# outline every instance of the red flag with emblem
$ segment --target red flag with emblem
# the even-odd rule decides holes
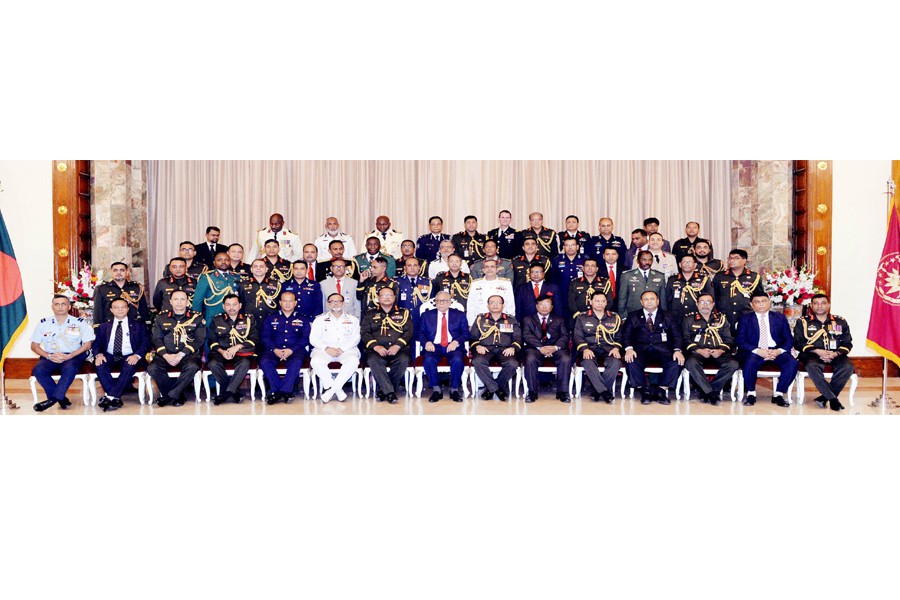
[[[869,325],[867,336],[867,346],[900,366],[900,219],[896,199],[891,204],[888,231],[877,272]]]

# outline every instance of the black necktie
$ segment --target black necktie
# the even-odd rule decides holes
[[[115,357],[121,357],[122,355],[123,340],[122,321],[116,321],[116,330],[114,336],[113,353]]]
[[[548,327],[547,320],[546,316],[541,318],[542,322],[541,324],[542,336],[542,340],[546,341],[548,338]]]
[[[648,274],[646,271],[643,275],[645,282],[645,284],[648,283]]]

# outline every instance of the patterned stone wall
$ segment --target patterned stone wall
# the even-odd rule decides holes
[[[143,161],[111,161],[93,160],[92,165],[92,260],[95,267],[107,270],[112,262],[121,261],[132,266],[132,279],[148,287],[148,275],[145,269],[148,251],[147,225],[146,174]]]
[[[747,251],[749,256],[749,265],[753,270],[782,268],[790,264],[791,257],[793,194],[792,161],[732,161],[732,245]],[[726,258],[725,252],[720,252],[718,256]]]

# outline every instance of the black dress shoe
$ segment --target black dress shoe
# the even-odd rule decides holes
[[[643,405],[650,404],[654,398],[654,394],[651,389],[647,388],[643,388],[640,390],[641,398],[641,404]]]
[[[162,395],[157,399],[157,403],[159,407],[164,407],[172,403],[171,399],[164,395]]]
[[[823,409],[827,408],[829,401],[822,395],[821,395],[814,399],[814,401],[819,407]]]
[[[601,398],[608,404],[612,404],[614,399],[614,396],[608,389],[600,394],[600,398]]]
[[[459,391],[457,390],[451,390],[450,393],[450,399],[455,402],[462,402],[463,400]]]
[[[780,407],[789,407],[790,405],[780,394],[772,397],[771,403],[775,404]]]
[[[719,395],[715,393],[711,393],[707,395],[707,399],[710,405],[714,406],[718,406],[719,404]]]
[[[271,392],[267,394],[266,399],[266,403],[269,405],[273,405],[278,403],[280,399],[279,400],[278,394],[274,393],[275,392]]]
[[[47,400],[43,401],[36,404],[33,407],[36,412],[42,412],[48,409],[58,402],[52,399]]]
[[[756,404],[756,397],[757,396],[753,395],[752,396],[748,396],[741,402],[745,406],[752,406]]]
[[[222,394],[214,396],[213,400],[213,404],[216,406],[220,405],[228,399],[228,395],[226,394]]]
[[[507,393],[506,392],[502,390],[498,390],[496,393],[497,398],[501,401],[506,402],[508,397]]]
[[[652,401],[650,398],[646,397],[642,397],[641,400],[641,404],[644,405],[648,405],[652,403]]]
[[[60,409],[64,410],[68,409],[71,406],[72,402],[66,397],[62,398],[58,402]]]
[[[567,392],[557,392],[556,397],[559,401],[566,403],[570,403],[570,399]]]
[[[104,412],[117,410],[123,407],[125,405],[121,399],[111,399],[110,401],[104,409]]]
[[[597,392],[593,392],[590,396],[593,402],[600,402],[602,398],[601,394]]]
[[[398,398],[396,393],[392,392],[386,396],[386,401],[390,404],[394,404],[398,403]]]
[[[171,404],[174,407],[180,407],[185,405],[186,401],[185,397],[182,395],[178,398],[173,400]]]
[[[830,409],[834,411],[838,411],[846,409],[845,408],[840,402],[838,398],[836,398],[829,401]]]
[[[530,391],[527,396],[525,400],[526,403],[533,403],[537,400],[538,396],[537,392]]]
[[[108,396],[104,395],[98,402],[98,407],[103,408],[105,409],[108,405],[111,399]]]
[[[486,390],[481,394],[481,398],[484,400],[490,400],[494,397],[494,393],[489,391],[490,390]]]
[[[663,397],[658,399],[655,401],[662,405],[670,405],[671,401],[667,398]]]
[[[381,402],[385,401],[386,397],[384,393],[380,390],[375,393],[377,402]]]
[[[289,404],[293,402],[294,398],[294,396],[292,392],[290,393],[283,393],[281,394],[282,400],[285,404]]]
[[[244,397],[242,393],[238,391],[239,392],[234,392],[230,394],[230,398],[236,403],[241,403]]]
[[[429,402],[433,403],[437,402],[443,398],[443,396],[442,392],[438,391],[434,391],[429,398]]]
[[[658,401],[660,400],[667,399],[667,395],[666,391],[661,388],[653,388],[653,398]]]

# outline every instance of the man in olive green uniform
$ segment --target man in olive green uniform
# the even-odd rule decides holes
[[[848,322],[844,318],[830,313],[830,302],[826,294],[816,294],[811,301],[811,313],[797,321],[794,328],[794,346],[800,353],[799,359],[805,363],[806,371],[821,395],[814,400],[820,408],[825,408],[826,401],[832,410],[839,411],[845,408],[840,402],[838,397],[855,370],[848,356],[852,346],[852,339]],[[825,365],[831,365],[833,369],[832,379],[829,383],[824,376]]]
[[[473,356],[472,365],[477,376],[485,386],[485,390],[482,394],[482,399],[489,400],[496,394],[500,401],[507,401],[509,383],[519,366],[515,355],[522,349],[522,332],[519,324],[515,317],[504,312],[504,301],[502,296],[494,295],[488,298],[488,313],[478,315],[470,328],[470,348]],[[500,361],[501,370],[495,382],[488,367],[493,359]]]
[[[616,377],[622,366],[622,319],[617,313],[607,310],[607,296],[603,293],[592,294],[590,308],[576,317],[573,332],[573,340],[576,356],[580,356],[583,369],[588,380],[586,389],[590,390],[591,399],[596,402],[603,400],[609,404],[613,401]],[[603,373],[598,369],[602,361],[604,369]]]
[[[398,402],[397,391],[403,384],[405,374],[409,365],[411,353],[410,346],[413,340],[413,320],[408,310],[396,306],[396,292],[394,287],[382,287],[378,292],[378,304],[376,308],[366,312],[361,322],[361,342],[366,352],[366,361],[377,384],[376,397],[378,401],[386,401],[393,404]]]
[[[695,384],[701,391],[700,397],[702,402],[717,405],[722,391],[726,383],[730,381],[739,366],[733,355],[734,345],[730,324],[725,316],[715,308],[713,294],[705,291],[697,297],[697,312],[683,317],[683,337],[686,345],[685,352],[685,366]],[[704,361],[714,364],[718,369],[714,380],[710,383],[704,373]]]
[[[728,256],[728,268],[716,274],[713,280],[717,310],[725,315],[732,329],[732,335],[736,334],[737,325],[743,315],[754,312],[751,304],[752,298],[766,295],[761,275],[746,268],[748,257],[747,252],[741,249],[733,249]]]
[[[147,369],[148,374],[157,385],[161,394],[158,400],[160,408],[169,404],[173,406],[182,406],[185,402],[184,391],[193,381],[195,375],[200,369],[201,355],[207,336],[206,323],[201,312],[194,312],[188,309],[187,294],[183,291],[176,291],[171,295],[172,311],[159,314],[153,324],[151,338],[152,344],[155,349],[155,355]],[[168,368],[179,368],[180,376],[173,382],[168,373]]]
[[[639,267],[622,274],[619,290],[618,311],[619,315],[626,319],[630,312],[642,309],[641,296],[648,291],[656,293],[660,300],[660,308],[665,311],[666,307],[665,287],[666,283],[664,273],[651,269],[654,257],[650,251],[643,250],[638,252],[636,261]]]

